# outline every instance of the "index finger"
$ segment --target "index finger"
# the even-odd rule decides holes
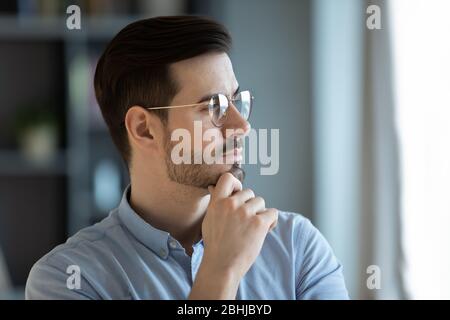
[[[231,173],[227,172],[220,177],[211,195],[211,198],[217,199],[226,198],[233,194],[234,192],[241,191],[242,189],[242,184],[238,179],[234,177]]]

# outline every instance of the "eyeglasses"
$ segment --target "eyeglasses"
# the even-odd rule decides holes
[[[251,94],[247,89],[246,91],[242,91],[236,94],[233,98],[229,99],[223,94],[215,94],[211,97],[209,101],[202,102],[194,104],[180,105],[174,106],[154,107],[150,107],[144,108],[149,110],[170,109],[178,108],[193,107],[204,105],[204,106],[208,105],[209,110],[209,114],[212,122],[216,127],[222,127],[225,122],[227,115],[228,108],[230,107],[231,103],[234,105],[245,121],[249,119],[252,107],[252,102],[254,98]]]

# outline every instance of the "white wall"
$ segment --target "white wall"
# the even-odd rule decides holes
[[[238,80],[242,88],[251,88],[256,98],[251,117],[252,128],[275,128],[280,130],[280,162],[278,174],[270,176],[261,176],[258,165],[245,165],[247,174],[246,185],[265,198],[268,207],[276,207],[281,210],[298,212],[311,218],[313,201],[312,192],[312,157],[310,109],[310,40],[309,1],[287,0],[282,1],[260,0],[228,0],[221,2],[215,1],[214,14],[216,18],[227,26],[233,38],[234,48],[231,57]]]

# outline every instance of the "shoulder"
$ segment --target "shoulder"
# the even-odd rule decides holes
[[[289,243],[298,247],[299,244],[305,243],[312,233],[316,233],[319,232],[313,225],[310,220],[301,214],[292,212],[282,211],[278,211],[278,220],[276,228],[272,230],[272,231],[269,235],[276,238],[281,238],[285,244]]]
[[[40,259],[37,263],[50,263],[61,259],[74,260],[80,259],[88,256],[92,254],[98,254],[98,249],[112,249],[111,242],[115,238],[124,236],[123,231],[123,227],[120,223],[114,210],[110,215],[101,221],[91,226],[84,228],[71,237],[64,243],[56,247]]]
[[[118,248],[117,243],[126,242],[126,235],[114,211],[109,216],[98,223],[92,226],[83,229],[71,237],[64,243],[56,247],[36,262],[33,266],[28,277],[26,285],[26,299],[65,299],[76,294],[76,299],[83,298],[89,298],[94,299],[99,297],[94,289],[95,285],[99,279],[98,275],[102,273],[106,274],[108,266],[113,264],[111,262],[115,255],[114,251]],[[76,291],[67,291],[67,280],[75,270],[79,270],[81,274],[81,290]]]
[[[348,295],[345,286],[343,275],[343,268],[329,243],[321,233],[312,223],[308,218],[296,213],[279,211],[278,223],[276,228],[267,237],[271,257],[275,254],[286,261],[289,261],[295,274],[295,285],[298,299],[347,299]]]
[[[274,254],[286,261],[287,260],[297,263],[301,263],[304,258],[308,245],[313,237],[319,233],[308,218],[298,213],[283,211],[278,211],[278,219],[276,227],[268,233],[264,244],[262,253],[272,256]]]
[[[298,264],[302,264],[313,259],[326,256],[335,256],[332,249],[328,242],[318,229],[314,226],[311,220],[298,213],[279,211],[278,222],[277,227],[268,235],[268,239],[273,240],[286,247],[286,249],[291,253]]]

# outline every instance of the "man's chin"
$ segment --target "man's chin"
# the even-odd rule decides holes
[[[243,182],[245,175],[239,164],[216,164],[208,165],[204,164],[200,165],[180,165],[176,166],[171,163],[167,164],[169,179],[180,184],[197,188],[206,189],[212,185],[216,185],[221,175],[227,172],[229,172],[239,180]]]
[[[243,182],[243,181],[245,177],[245,173],[240,164],[236,163],[232,164],[214,165],[216,168],[212,171],[217,172],[214,176],[215,183],[213,184],[215,185],[222,174],[229,172],[230,173],[240,181]]]
[[[245,171],[242,169],[240,164],[234,164],[229,171],[231,173],[241,182],[243,182],[245,178]]]

